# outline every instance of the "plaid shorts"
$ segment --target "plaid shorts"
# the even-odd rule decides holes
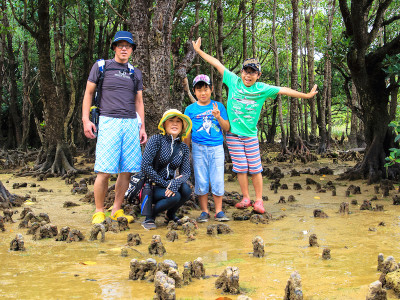
[[[113,117],[100,116],[99,123],[99,128],[97,140],[96,151],[95,172],[100,172],[114,174],[125,172],[131,173],[140,171],[142,157],[141,152],[138,123],[137,119],[111,118]]]
[[[263,169],[262,167],[259,146],[258,137],[252,137],[240,136],[230,133],[226,133],[226,141],[233,165],[233,172],[238,173],[247,173],[254,174],[261,173]]]

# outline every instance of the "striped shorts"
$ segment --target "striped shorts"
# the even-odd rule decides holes
[[[226,140],[229,152],[232,160],[233,166],[233,172],[238,173],[247,173],[254,174],[261,173],[263,169],[262,167],[259,146],[258,137],[250,137],[240,136],[230,133],[226,133]]]

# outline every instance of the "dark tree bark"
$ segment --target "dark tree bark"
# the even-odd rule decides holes
[[[391,90],[390,95],[390,107],[389,111],[390,117],[390,121],[391,121],[395,120],[397,107],[398,101],[397,102],[397,97],[399,90],[399,86],[400,80],[398,77],[396,81],[395,75],[394,77],[393,74],[390,78],[391,85],[392,85],[395,87]]]
[[[28,24],[26,19],[21,19],[17,16],[13,7],[12,8],[13,14],[16,19],[31,35],[35,39],[38,52],[40,77],[39,75],[40,94],[44,107],[45,131],[45,136],[44,143],[36,161],[35,169],[39,172],[51,172],[55,174],[63,174],[67,172],[77,172],[73,165],[73,159],[68,146],[65,142],[63,132],[63,128],[65,105],[63,102],[62,97],[58,97],[56,91],[56,85],[53,79],[50,52],[51,54],[50,29],[50,25],[49,0],[39,0],[36,8],[29,8],[37,10],[23,15],[28,15],[33,16],[37,12],[37,19],[29,20],[37,26],[32,27]]]
[[[271,37],[272,35],[272,48],[274,56],[275,76],[274,74],[275,81],[275,85],[280,86],[279,60],[277,40],[276,39],[276,28],[277,0],[274,0],[273,5],[273,19]],[[284,124],[282,108],[282,100],[281,95],[277,95],[278,112],[280,129],[281,129],[281,148],[283,153],[287,153],[287,149],[285,129]]]
[[[20,147],[22,139],[21,122],[20,113],[18,109],[17,104],[18,89],[17,84],[16,75],[18,68],[15,57],[13,46],[13,38],[10,31],[8,31],[3,34],[4,43],[4,47],[6,51],[7,55],[8,67],[7,76],[9,96],[9,118],[8,123],[9,129],[7,141],[7,148],[11,148]],[[7,14],[6,2],[7,1],[3,0],[1,4],[2,18],[2,23],[5,28],[9,28],[10,26]]]
[[[243,57],[244,59],[248,58],[247,49],[247,18],[243,18],[242,23],[242,39]],[[240,5],[244,15],[246,15],[246,1],[244,0],[242,0]]]
[[[382,26],[397,22],[397,18],[385,19],[391,17],[387,12],[389,5],[394,1],[390,0],[381,1],[361,0],[352,0],[349,8],[347,0],[339,0],[340,9],[346,29],[345,34],[351,42],[347,52],[347,60],[351,75],[360,97],[361,115],[365,128],[365,135],[367,147],[363,161],[341,177],[346,179],[367,178],[369,183],[375,182],[387,176],[384,168],[385,158],[388,154],[388,147],[393,138],[388,130],[388,124],[390,120],[388,109],[389,97],[392,86],[387,86],[386,77],[382,63],[387,55],[391,56],[400,53],[400,34],[398,33],[390,40],[379,47],[375,46],[375,41]],[[390,169],[387,175],[391,176]]]
[[[143,77],[145,88],[143,95],[144,99],[146,115],[146,119],[152,121],[146,122],[146,130],[149,135],[158,132],[157,127],[158,122],[155,120],[159,120],[163,112],[170,108],[177,108],[181,107],[180,99],[173,99],[170,95],[171,61],[170,63],[171,51],[171,40],[173,21],[175,10],[176,0],[166,0],[158,1],[156,5],[152,8],[152,14],[149,16],[149,9],[152,2],[144,0],[132,0],[130,6],[130,29],[136,36],[138,43],[138,47],[134,53],[135,63],[143,73]]]
[[[324,80],[322,92],[322,98],[320,103],[319,112],[319,117],[320,139],[319,146],[317,152],[321,154],[321,153],[325,153],[329,146],[329,141],[330,137],[328,133],[329,133],[326,127],[328,126],[330,122],[331,94],[331,79],[332,75],[331,60],[328,50],[325,52],[324,73]],[[332,29],[333,19],[335,8],[335,0],[331,0],[329,3],[328,19],[327,38],[327,50],[331,46],[332,42]]]
[[[29,64],[28,41],[24,41],[23,46],[23,69],[22,73],[23,93],[22,117],[22,135],[21,148],[26,149],[28,145],[28,140],[30,132],[31,114],[32,111],[30,103],[29,94],[30,94],[29,89],[30,74],[29,73]]]
[[[193,48],[192,43],[194,32],[198,27],[202,21],[201,19],[191,28],[188,39],[184,45],[184,57],[180,57],[179,53],[180,47],[180,39],[178,39],[174,42],[172,46],[172,50],[174,65],[174,70],[173,85],[171,97],[173,99],[179,103],[179,107],[182,107],[185,93],[185,89],[186,85],[184,79],[187,78],[187,74],[194,60],[196,53]]]
[[[293,23],[292,24],[292,53],[291,80],[291,88],[297,91],[298,87],[298,58],[299,36],[299,21],[298,0],[291,0],[292,6]],[[298,104],[298,98],[290,98],[290,125],[289,148],[290,152],[299,152],[303,151],[304,146],[302,141],[299,135],[298,126],[298,118],[299,120],[298,111],[299,113]]]
[[[195,10],[195,20],[196,24],[198,23],[200,19],[199,15],[200,11],[200,5],[201,5],[200,1],[196,1]],[[196,74],[200,74],[200,58],[197,54],[195,58]],[[195,29],[194,33],[194,37],[196,40],[199,36],[199,28],[198,25]]]
[[[350,129],[350,133],[348,137],[348,140],[349,148],[356,148],[357,146],[357,140],[358,124],[358,120],[357,116],[355,112],[351,113]],[[355,83],[352,83],[351,88],[351,107],[356,107],[358,103],[358,96],[356,88],[354,84]]]
[[[257,0],[252,0],[252,4],[251,23],[252,41],[252,57],[257,57],[256,40],[256,6]]]
[[[277,122],[276,123],[277,116],[278,98],[279,97],[276,97],[273,102],[272,108],[271,123],[268,128],[267,141],[269,143],[273,143],[275,139],[276,134]]]
[[[305,13],[306,35],[307,62],[308,66],[308,89],[311,90],[315,84],[314,65],[314,17],[315,15],[313,9],[313,0],[310,0],[310,8],[309,13]],[[317,124],[316,111],[315,98],[313,97],[308,100],[310,108],[311,127],[310,140],[311,142],[315,142],[317,138]]]

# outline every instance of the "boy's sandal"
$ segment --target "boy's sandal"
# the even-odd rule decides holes
[[[264,214],[265,213],[265,209],[263,205],[263,201],[259,200],[255,202],[253,206],[254,208],[254,212],[261,214]]]
[[[244,198],[243,198],[241,202],[235,204],[235,207],[239,209],[244,209],[251,206],[251,202],[250,199]]]

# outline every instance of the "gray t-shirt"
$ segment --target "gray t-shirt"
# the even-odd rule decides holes
[[[122,64],[117,62],[113,59],[105,61],[104,73],[105,75],[102,88],[102,93],[100,101],[100,114],[104,116],[119,118],[136,118],[135,99],[137,92],[143,90],[142,74],[140,70],[134,67],[134,80],[131,79],[129,70],[128,63]],[[93,66],[88,77],[88,81],[98,84],[100,73],[97,61]]]

